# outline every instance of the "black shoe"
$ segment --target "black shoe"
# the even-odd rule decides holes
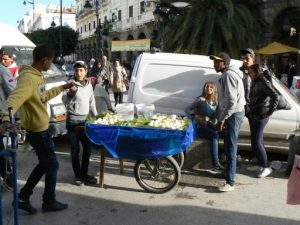
[[[42,211],[45,212],[51,212],[60,211],[68,208],[68,204],[64,204],[59,202],[55,200],[54,201],[46,202],[45,201],[42,205]]]
[[[37,209],[32,206],[29,200],[25,199],[27,200],[21,199],[19,197],[18,202],[18,208],[27,212],[30,214],[35,214],[37,213]],[[14,202],[12,202],[12,206],[14,206]]]
[[[93,176],[87,175],[83,177],[82,180],[84,183],[85,184],[97,184],[97,179]]]

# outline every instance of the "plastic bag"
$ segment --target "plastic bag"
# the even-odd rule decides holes
[[[295,160],[291,174],[288,181],[287,188],[287,204],[289,204],[293,205],[300,204],[300,157],[299,155],[295,155]]]

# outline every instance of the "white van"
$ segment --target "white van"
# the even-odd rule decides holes
[[[206,81],[214,81],[218,84],[221,73],[216,73],[213,67],[213,61],[207,56],[170,53],[142,53],[137,59],[131,78],[128,96],[128,102],[137,103],[150,103],[155,105],[155,112],[164,113],[173,113],[179,115],[185,115],[184,110],[188,105],[192,103],[197,96],[201,95],[203,86]],[[300,115],[300,106],[296,99],[282,83],[275,78],[273,81],[275,87],[279,93],[283,95],[291,105],[291,110],[278,110],[272,115],[268,124],[264,132],[266,148],[277,146],[275,150],[280,150],[280,147],[287,151],[288,141],[289,137],[294,134],[294,130],[299,129]],[[246,143],[250,143],[250,131],[247,118],[245,117],[240,134],[240,144]],[[241,66],[242,62],[238,60],[231,60],[231,65]]]
[[[13,47],[14,49],[15,61],[18,66],[23,65],[31,65],[32,61],[32,52],[35,46],[35,44],[31,41],[22,33],[16,28],[7,24],[0,23],[0,30],[4,32],[0,36],[0,48],[5,47]],[[61,99],[61,94],[50,100],[47,104],[47,110],[50,117],[50,122],[49,127],[53,136],[59,136],[67,133],[66,132],[65,123],[66,109]],[[65,83],[66,77],[53,63],[50,69],[44,73],[44,77],[46,82],[46,90],[51,88]]]

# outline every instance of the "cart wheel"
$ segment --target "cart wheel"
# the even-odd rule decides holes
[[[181,169],[184,163],[185,157],[185,156],[184,152],[181,152],[175,155],[173,155],[173,157],[176,161],[178,164],[180,169]]]
[[[134,170],[135,179],[140,186],[144,189],[149,192],[158,194],[167,192],[173,188],[177,185],[180,179],[181,174],[180,169],[177,162],[172,156],[168,156],[163,158],[138,160],[135,165]]]

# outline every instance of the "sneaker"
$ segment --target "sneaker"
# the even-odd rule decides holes
[[[37,213],[37,209],[33,207],[28,199],[23,199],[19,198],[18,201],[18,208],[27,212],[30,214],[35,214]],[[14,202],[12,202],[12,206],[14,206]]]
[[[250,166],[246,168],[247,171],[254,172],[261,172],[263,169],[263,167],[255,165],[256,166]]]
[[[81,177],[76,177],[74,183],[75,185],[79,186],[83,186],[84,184],[84,183]]]
[[[224,185],[220,187],[219,186],[219,191],[222,192],[227,192],[234,191],[234,186],[233,186],[229,184],[226,184]]]
[[[192,169],[198,171],[196,170],[200,170],[201,164],[200,163],[196,163],[198,164],[194,165]]]
[[[59,202],[55,200],[53,201],[51,201],[47,202],[47,201],[42,204],[42,211],[45,212],[51,212],[60,211],[68,208],[68,204],[64,204]]]
[[[215,174],[221,174],[223,172],[224,168],[222,165],[216,165],[218,166],[213,166],[212,169],[209,170],[210,173]]]
[[[259,173],[258,173],[257,177],[259,178],[263,178],[271,174],[272,173],[272,169],[270,168],[263,168],[263,170]]]
[[[94,176],[86,175],[86,176],[82,178],[82,180],[84,183],[85,184],[97,184],[97,180]]]

